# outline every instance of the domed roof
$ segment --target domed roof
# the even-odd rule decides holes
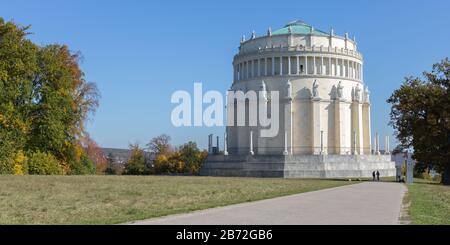
[[[328,36],[329,34],[323,31],[319,30],[316,29],[304,22],[300,20],[296,20],[289,23],[282,28],[272,32],[272,35],[280,35],[292,33],[293,34],[304,34],[302,35],[311,34],[323,36]]]

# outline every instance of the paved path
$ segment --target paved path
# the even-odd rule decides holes
[[[398,224],[402,201],[406,188],[403,184],[377,182],[365,182],[363,183],[293,195],[271,199],[210,209],[184,214],[167,216],[159,218],[135,222],[131,224],[149,225],[194,224],[192,225],[205,224],[209,225],[218,224],[242,225],[249,224],[262,225],[277,224],[351,224]]]

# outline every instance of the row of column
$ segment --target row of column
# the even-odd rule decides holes
[[[309,145],[310,149],[308,152],[315,155],[330,154],[346,155],[349,154],[371,154],[371,133],[370,104],[365,102],[354,101],[350,103],[338,98],[331,104],[334,106],[334,134],[332,138],[334,142],[324,142],[324,138],[329,132],[328,127],[323,128],[324,123],[322,121],[321,113],[324,109],[324,105],[329,106],[329,102],[325,103],[319,98],[311,98],[310,104],[311,106],[311,115],[309,120],[311,141]],[[284,118],[284,125],[280,128],[281,132],[278,137],[283,137],[281,142],[279,141],[282,145],[272,146],[271,147],[281,148],[284,155],[290,155],[294,154],[294,134],[296,134],[293,129],[294,124],[293,119],[293,101],[291,97],[286,97],[281,107],[285,112],[281,114]],[[234,143],[236,147],[240,147],[245,153],[249,147],[252,155],[256,146],[261,154],[267,154],[266,149],[268,142],[264,143],[267,139],[258,138],[257,144],[255,145],[257,134],[253,134],[253,129],[258,130],[258,127],[252,128],[248,127],[244,132],[237,133],[238,127],[230,127],[226,129],[234,128],[233,132],[233,137],[235,137]],[[244,138],[248,137],[241,134],[245,132],[245,134],[250,133],[250,142],[243,138],[244,145],[238,143],[235,140],[242,137]],[[331,149],[324,145],[333,145]]]
[[[371,147],[369,152],[365,151],[359,151],[358,148],[357,133],[355,130],[353,133],[353,146],[352,155],[358,155],[358,153],[363,154],[368,154],[372,153],[377,155],[381,155],[379,137],[378,132],[376,135],[374,141],[374,147],[372,151]],[[285,130],[284,139],[284,148],[283,155],[293,155],[292,142],[292,130],[288,129],[290,130]],[[320,146],[319,150],[313,150],[313,154],[320,155],[327,154],[327,150],[324,146],[324,131],[321,129],[320,134],[319,142]],[[385,140],[384,144],[385,148],[384,152],[385,156],[390,154],[390,143],[389,136],[385,136]],[[224,135],[224,148],[223,155],[229,155],[228,150],[228,137],[226,132]],[[250,137],[249,154],[254,155],[253,135],[253,131],[250,131]],[[217,141],[217,149],[218,147],[218,139]],[[212,153],[211,151],[208,153]]]
[[[277,57],[266,57],[242,62],[235,65],[234,70],[234,80],[236,81],[265,76],[302,75],[324,75],[350,78],[358,80],[362,80],[363,75],[362,72],[363,71],[361,63],[345,59],[319,56],[283,56]]]

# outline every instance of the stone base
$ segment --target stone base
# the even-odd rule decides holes
[[[256,155],[252,156],[234,155],[210,155],[200,171],[200,175],[209,176],[228,176],[251,177],[270,177],[293,178],[349,178],[368,177],[372,178],[372,172],[378,170],[381,177],[392,176],[396,175],[395,163],[390,160],[391,155],[297,155],[293,156],[273,155]]]

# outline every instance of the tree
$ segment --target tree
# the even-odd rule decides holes
[[[27,39],[29,26],[22,27],[12,22],[6,22],[0,17],[0,173],[15,173],[14,157],[22,152],[29,154],[40,152],[54,156],[64,166],[75,169],[87,164],[86,159],[82,159],[84,154],[81,141],[86,134],[84,124],[88,118],[98,106],[99,93],[96,87],[95,83],[87,82],[79,65],[81,57],[80,53],[72,53],[67,46],[58,44],[39,46]]]
[[[423,78],[415,77],[407,77],[399,89],[395,90],[387,102],[392,104],[390,124],[394,127],[396,136],[404,147],[414,149],[413,153],[413,157],[417,162],[415,167],[422,171],[430,167],[435,169],[442,174],[442,183],[450,185],[450,89],[450,64],[447,58],[438,63],[433,65],[432,72],[423,72]]]
[[[191,141],[182,145],[168,154],[161,154],[157,155],[154,161],[154,170],[156,174],[177,174],[181,173],[186,174],[197,174],[205,160],[207,156],[207,151],[200,151],[195,142]]]
[[[125,166],[124,174],[129,175],[142,175],[147,173],[148,171],[147,163],[144,150],[137,143],[135,144],[130,144],[129,149],[130,147],[130,156]]]
[[[189,142],[181,146],[179,150],[181,155],[181,159],[184,161],[185,165],[185,169],[184,171],[189,173],[194,174],[198,172],[205,159],[206,156],[204,156],[197,146],[198,145],[194,142],[190,141]]]
[[[32,93],[33,89],[33,80],[38,69],[37,62],[37,55],[38,47],[26,38],[29,27],[22,27],[10,22],[6,22],[0,17],[0,173],[10,174],[14,173],[14,155],[23,150],[27,141],[31,125],[31,121],[29,115],[30,109],[33,99]]]
[[[104,174],[107,167],[107,159],[104,154],[102,149],[98,146],[96,142],[88,136],[84,138],[83,143],[84,149],[88,157],[93,163],[95,167],[96,171],[95,169],[96,174]]]
[[[70,165],[76,164],[80,161],[83,154],[82,144],[82,140],[86,135],[84,127],[84,123],[90,113],[93,113],[98,105],[99,94],[94,84],[86,82],[84,78],[84,74],[79,67],[80,56],[78,53],[72,54],[66,45],[49,45],[39,49],[38,56],[38,63],[39,69],[33,81],[34,86],[33,93],[33,103],[30,109],[31,125],[31,132],[28,144],[28,148],[33,151],[38,149],[46,152],[50,152],[61,161],[66,162]]]
[[[155,154],[155,156],[162,154],[165,155],[169,154],[172,150],[172,148],[170,144],[171,137],[165,134],[162,134],[162,135],[152,138],[148,144],[147,145],[148,148],[150,153]]]

